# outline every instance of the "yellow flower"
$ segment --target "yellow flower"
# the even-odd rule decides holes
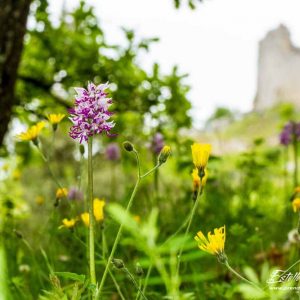
[[[292,205],[294,212],[296,212],[300,210],[300,198],[296,198],[292,201]]]
[[[74,219],[70,219],[70,220],[66,218],[65,217],[62,221],[63,225],[61,227],[71,228],[75,226],[76,222],[76,220]]]
[[[95,198],[93,202],[93,206],[94,206],[93,212],[95,217],[95,220],[98,221],[98,222],[103,220],[104,218],[104,214],[103,209],[105,205],[105,201],[97,198]]]
[[[82,222],[83,220],[84,225],[88,227],[89,225],[89,213],[87,212],[83,213],[80,215]]]
[[[199,231],[195,237],[195,239],[198,243],[198,247],[202,250],[211,254],[214,255],[218,256],[218,258],[223,257],[225,257],[224,253],[225,237],[226,236],[225,229],[225,224],[224,226],[218,229],[214,229],[214,233],[208,232],[207,239],[201,231]]]
[[[37,196],[35,200],[36,204],[40,205],[44,204],[44,202],[45,200],[43,196]]]
[[[18,138],[23,141],[35,141],[37,138],[40,132],[44,127],[45,126],[45,122],[41,121],[42,122],[39,122],[35,125],[30,127],[26,132],[22,132],[21,134],[17,135],[17,139]]]
[[[298,186],[294,189],[294,193],[300,193],[300,187]]]
[[[48,119],[52,125],[55,125],[61,122],[66,115],[64,114],[51,114],[47,115],[47,117]]]
[[[211,148],[212,148],[210,144],[205,144],[195,143],[191,146],[192,152],[193,162],[196,168],[204,170],[204,169],[206,166],[211,152]]]
[[[15,169],[12,174],[12,178],[15,180],[19,180],[21,176],[21,171],[19,169]]]
[[[195,169],[194,168],[192,173],[193,183],[193,190],[196,191],[198,190],[200,186],[200,181],[202,186],[203,187],[204,187],[206,183],[208,177],[208,173],[207,168],[204,169],[204,173],[205,173],[204,177],[202,179],[202,183],[200,180],[199,173],[198,169],[196,168]]]
[[[133,217],[134,221],[136,221],[138,223],[142,222],[141,221],[141,217],[138,215],[134,215]]]
[[[56,199],[59,199],[67,197],[68,193],[68,189],[66,188],[58,188],[56,192]]]
[[[161,151],[158,158],[159,163],[161,164],[166,162],[171,153],[171,149],[170,146],[164,146]]]

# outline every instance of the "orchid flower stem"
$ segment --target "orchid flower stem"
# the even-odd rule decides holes
[[[184,236],[184,238],[185,240],[189,232],[194,216],[198,207],[199,202],[200,198],[201,194],[202,196],[203,189],[202,184],[199,188],[195,202],[190,215],[189,218],[186,230]],[[177,269],[176,273],[177,277],[179,275],[181,259],[182,254],[183,250],[183,245],[182,245],[179,251],[177,258],[178,258],[177,265]]]
[[[89,137],[88,142],[88,186],[89,216],[89,257],[90,271],[90,275],[91,283],[96,286],[96,282],[95,261],[95,255],[94,234],[94,229],[95,223],[93,211],[93,172],[92,151],[92,147],[93,141],[92,137]]]

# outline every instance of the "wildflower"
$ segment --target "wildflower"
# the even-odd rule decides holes
[[[22,273],[29,273],[31,269],[29,265],[25,264],[20,264],[19,267],[19,272]]]
[[[134,150],[134,148],[133,144],[128,141],[124,141],[126,142],[123,142],[123,146],[126,151],[130,152]]]
[[[5,173],[6,172],[9,170],[9,165],[10,164],[7,163],[3,164],[2,169]]]
[[[287,146],[295,140],[300,140],[300,123],[296,123],[291,121],[285,125],[281,132],[279,136],[280,144]]]
[[[114,266],[115,267],[118,269],[123,269],[125,266],[124,262],[122,261],[124,260],[118,259],[113,258],[112,261],[112,263]]]
[[[162,164],[166,162],[171,153],[171,149],[170,146],[164,146],[161,151],[159,155],[158,160],[159,164]]]
[[[93,202],[93,207],[94,207],[93,211],[95,218],[96,221],[101,221],[105,218],[104,217],[103,209],[105,205],[105,201],[97,198],[95,198]]]
[[[294,193],[300,193],[300,187],[298,186],[294,189]]]
[[[70,187],[69,191],[68,192],[67,198],[70,200],[83,200],[83,194],[78,188],[74,187]]]
[[[64,218],[62,221],[63,225],[60,227],[73,228],[75,226],[76,222],[76,220],[72,218],[73,219],[68,220],[70,219]]]
[[[52,125],[54,132],[57,128],[57,125],[63,120],[66,115],[64,114],[50,114],[48,115],[47,116],[47,117],[49,121]]]
[[[86,212],[84,213],[83,213],[80,215],[81,219],[86,227],[90,226],[89,225],[89,214],[90,213]]]
[[[56,192],[56,199],[59,199],[67,197],[68,193],[68,189],[66,188],[58,188]]]
[[[21,176],[21,171],[19,169],[15,169],[12,174],[12,178],[15,180],[19,180]]]
[[[37,196],[35,199],[36,204],[39,205],[43,205],[45,201],[45,200],[43,196]]]
[[[26,132],[22,132],[21,134],[17,135],[18,138],[23,141],[33,141],[36,145],[37,143],[37,138],[40,132],[44,127],[45,126],[45,122],[41,121],[42,122],[39,122],[35,125],[34,125],[29,128],[28,128]]]
[[[204,187],[206,183],[208,176],[208,174],[207,167],[204,171],[204,176],[201,181],[198,173],[199,173],[197,168],[195,168],[192,173],[193,183],[193,190],[196,191],[199,189],[201,182],[201,186]]]
[[[292,203],[293,211],[296,212],[300,210],[300,198],[296,198],[294,199],[293,199]]]
[[[120,149],[117,143],[111,143],[107,146],[106,150],[105,155],[106,153],[106,158],[111,161],[118,161],[120,158]]]
[[[141,221],[141,217],[138,215],[134,215],[133,218],[135,222],[140,223]]]
[[[88,137],[105,132],[109,135],[110,130],[114,127],[115,123],[109,120],[112,114],[108,109],[112,103],[112,99],[107,97],[107,93],[105,91],[109,85],[107,84],[101,84],[97,86],[93,83],[89,83],[87,89],[81,88],[75,88],[77,95],[75,101],[74,107],[69,110],[70,115],[71,113],[70,119],[73,123],[69,133],[73,139],[78,139],[80,143],[88,140]]]
[[[205,144],[195,143],[191,146],[192,152],[193,162],[196,168],[201,172],[203,172],[208,162],[209,157],[211,152],[211,145],[209,144]],[[200,177],[204,177],[206,175],[199,173]]]
[[[93,202],[93,213],[96,221],[99,222],[103,220],[104,218],[104,214],[103,209],[105,205],[105,201],[97,198],[95,198]],[[87,212],[83,212],[80,217],[84,224],[84,225],[88,227],[89,225],[89,213]]]
[[[228,260],[227,259],[224,250],[226,233],[225,230],[225,225],[222,227],[214,229],[214,233],[208,232],[207,239],[201,231],[199,231],[195,237],[195,239],[198,243],[198,247],[202,250],[211,254],[217,256],[218,260],[223,263]]]
[[[163,148],[164,146],[164,138],[162,134],[158,132],[153,136],[153,138],[151,144],[151,149],[154,154],[159,154]]]
[[[143,278],[144,273],[143,269],[139,263],[137,263],[135,267],[135,272],[136,276],[141,278],[142,276]]]

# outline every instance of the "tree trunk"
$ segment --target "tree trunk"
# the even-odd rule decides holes
[[[12,109],[15,102],[15,95],[14,90],[17,77],[17,72],[21,56],[23,45],[23,40],[26,29],[26,24],[30,6],[31,0],[0,0],[0,146],[2,145],[5,134],[7,131],[12,112]]]

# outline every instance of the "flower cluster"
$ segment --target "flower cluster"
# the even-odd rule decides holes
[[[75,98],[75,103],[73,108],[69,109],[69,113],[71,114],[70,119],[72,121],[73,125],[70,130],[69,134],[73,139],[77,139],[81,143],[88,140],[88,138],[96,134],[102,134],[100,133],[105,132],[109,135],[110,130],[114,127],[115,123],[109,120],[112,113],[108,110],[110,105],[112,104],[112,99],[107,97],[107,93],[105,91],[109,85],[107,84],[101,84],[97,86],[93,83],[89,83],[87,89],[81,88],[75,88],[77,95]]]
[[[80,219],[87,228],[89,225],[89,213],[87,212],[85,212],[81,214],[80,217],[77,217],[69,219],[65,218],[62,221],[62,225],[58,228],[73,228],[79,220]],[[93,207],[94,205],[93,211],[96,222],[100,222],[104,220],[104,208],[105,204],[106,204],[104,199],[101,200],[97,198],[96,197],[93,201]]]
[[[300,140],[300,123],[296,123],[291,121],[285,125],[279,136],[280,144],[287,146],[294,141],[294,139],[299,140]]]

